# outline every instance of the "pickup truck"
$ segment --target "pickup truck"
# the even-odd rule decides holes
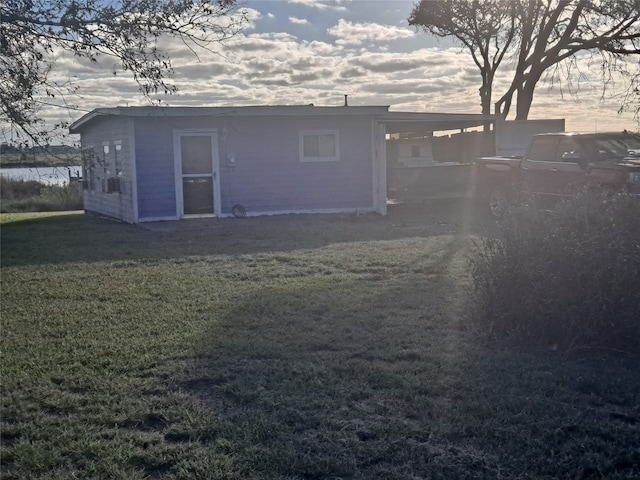
[[[619,191],[640,194],[640,135],[626,132],[614,133],[553,133],[533,135],[523,157],[512,158],[498,157],[481,157],[476,160],[475,169],[475,179],[476,195],[483,201],[487,202],[492,215],[499,218],[503,215],[512,195],[520,193],[549,198],[566,196],[587,185],[593,185],[611,191]]]

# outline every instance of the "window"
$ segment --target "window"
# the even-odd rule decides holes
[[[556,157],[556,149],[558,142],[558,138],[551,136],[542,136],[533,139],[529,151],[528,159],[536,161],[555,161]]]
[[[301,162],[316,162],[339,161],[340,157],[339,152],[339,136],[337,131],[333,130],[328,130],[324,131],[301,131],[299,137],[299,158]]]
[[[83,176],[83,188],[86,190],[95,191],[95,160],[96,156],[93,147],[87,147],[82,150]]]
[[[114,161],[115,175],[119,177],[122,176],[122,146],[120,142],[114,144]]]
[[[108,192],[108,185],[107,183],[110,176],[110,146],[108,142],[103,143],[102,168],[101,176],[100,180],[102,184],[102,192]]]
[[[559,145],[557,150],[556,161],[560,162],[562,161],[572,163],[577,163],[580,158],[580,151],[575,141],[571,138],[561,138]]]
[[[107,142],[102,143],[102,148],[86,147],[82,150],[83,176],[83,183],[84,189],[93,192],[111,193],[122,192],[122,182],[118,177],[122,177],[122,150],[121,141],[111,143]]]
[[[413,158],[417,158],[420,157],[420,146],[418,145],[411,145],[411,155]]]
[[[104,143],[106,144],[103,144],[103,156],[102,161],[103,159],[103,165],[105,172],[109,172],[108,171],[110,167],[109,163],[110,161],[110,147],[108,143]]]

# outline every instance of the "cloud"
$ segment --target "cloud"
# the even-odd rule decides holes
[[[289,22],[293,24],[300,25],[308,25],[309,23],[309,21],[305,19],[301,19],[294,17],[289,17]]]
[[[314,40],[314,41],[308,43],[307,45],[310,51],[315,55],[335,55],[336,51],[335,47],[328,43]]]
[[[327,3],[323,1],[319,0],[289,0],[289,4],[296,4],[303,5],[307,7],[314,8],[320,10],[328,10],[343,11],[347,11],[347,7],[335,4],[340,2],[331,3]]]
[[[348,68],[346,69],[341,71],[340,73],[340,77],[344,79],[352,79],[365,76],[366,74],[367,73],[358,68]]]
[[[450,88],[453,86],[451,82],[441,81],[412,80],[396,81],[389,81],[377,83],[368,83],[363,86],[363,90],[369,93],[380,94],[390,94],[390,95],[410,93],[424,95],[432,95],[441,91],[443,87]]]
[[[387,26],[374,23],[353,23],[344,19],[340,19],[337,25],[327,29],[327,33],[332,36],[337,37],[336,44],[341,45],[360,45],[367,41],[376,42],[387,42],[395,40],[410,38],[414,36],[414,31],[406,28],[394,26]]]
[[[386,74],[407,74],[411,72],[415,75],[426,77],[448,74],[462,70],[465,64],[452,54],[430,49],[422,49],[407,53],[382,51],[374,53],[366,51],[348,57],[349,63],[367,71]]]
[[[52,73],[56,82],[66,77],[67,78],[78,77],[90,75],[98,75],[106,73],[104,72],[112,73],[113,68],[107,68],[101,65],[100,61],[93,62],[87,59],[81,58],[76,59],[68,57],[58,57],[55,61],[55,69]]]
[[[233,75],[241,71],[238,67],[228,63],[211,63],[199,63],[176,67],[174,73],[174,78],[195,79],[208,79],[226,76]]]
[[[231,19],[234,22],[238,22],[240,18],[244,17],[249,23],[249,27],[255,27],[255,21],[262,18],[262,14],[257,10],[252,8],[248,8],[244,7],[244,8],[239,9],[237,13],[232,16]]]
[[[234,42],[232,48],[233,53],[236,54],[244,52],[268,52],[280,49],[275,42],[273,42],[257,38],[246,38],[242,40]]]
[[[329,66],[334,66],[336,62],[333,58],[329,57],[315,56],[301,56],[297,58],[293,58],[289,63],[289,66],[296,71],[308,71],[314,69],[320,69],[325,68]]]
[[[322,72],[316,72],[312,73],[304,73],[294,74],[290,76],[290,80],[294,83],[303,83],[312,82],[324,78]]]
[[[353,59],[353,64],[364,68],[370,71],[380,73],[406,72],[417,69],[423,66],[421,62],[419,63],[412,58],[393,57],[395,55],[391,54],[387,56],[383,55],[379,55],[375,58],[369,57],[362,57]]]

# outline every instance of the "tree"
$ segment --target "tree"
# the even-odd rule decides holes
[[[496,49],[494,55],[500,60],[507,56],[515,63],[511,84],[495,104],[495,113],[507,118],[515,95],[516,102],[516,120],[523,120],[528,118],[537,84],[545,75],[554,74],[554,78],[563,65],[567,77],[578,63],[579,56],[586,55],[599,59],[605,90],[615,73],[627,77],[633,90],[633,78],[637,78],[638,63],[635,59],[636,73],[628,70],[629,60],[640,54],[640,0],[525,0],[513,3],[514,8],[507,10],[512,17],[513,23],[503,21],[489,33],[484,25],[475,20],[479,17],[494,18],[501,2],[494,0],[484,2],[465,0],[422,0],[415,8],[409,19],[409,23],[423,28],[426,32],[431,33],[434,26],[445,20],[444,26],[438,26],[443,36],[452,36],[470,51],[474,58],[482,53],[482,42],[464,42],[461,36],[477,39],[484,39],[484,44],[501,42],[503,50]],[[451,14],[449,21],[433,14],[434,4],[444,4]],[[462,35],[457,28],[465,24],[468,31]],[[513,33],[514,39],[507,44],[503,39],[510,38]],[[483,35],[491,35],[491,40],[487,40]]]
[[[640,123],[640,72],[632,77],[631,81],[631,85],[624,95],[619,109],[619,113],[626,111],[633,111],[635,117]]]
[[[44,127],[39,111],[42,104],[73,90],[73,86],[63,85],[49,79],[54,65],[54,55],[65,52],[96,62],[101,57],[113,57],[120,66],[115,68],[132,74],[142,94],[148,97],[156,92],[173,93],[177,89],[167,81],[172,72],[171,60],[168,54],[160,48],[160,42],[169,37],[183,42],[195,55],[198,49],[209,48],[212,42],[222,42],[239,32],[247,20],[245,11],[236,11],[236,0],[119,0],[107,2],[103,0],[4,0],[0,5],[2,24],[0,31],[0,98],[2,114],[23,139],[46,144],[49,133]]]
[[[505,55],[510,49],[516,34],[516,16],[514,10],[518,5],[511,0],[491,0],[485,1],[476,0],[472,1],[423,1],[415,7],[408,21],[410,25],[421,27],[428,33],[440,38],[453,37],[470,52],[474,62],[480,71],[482,81],[480,89],[481,110],[484,115],[492,113],[492,93],[495,75]]]

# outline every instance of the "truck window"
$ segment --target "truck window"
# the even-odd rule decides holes
[[[556,161],[556,152],[559,139],[556,137],[541,136],[533,139],[529,148],[528,159],[536,161]]]
[[[575,163],[577,159],[582,157],[582,153],[581,150],[574,139],[570,138],[561,138],[557,150],[556,161],[560,162],[565,161],[571,163]],[[568,155],[571,158],[569,159],[564,158]]]

